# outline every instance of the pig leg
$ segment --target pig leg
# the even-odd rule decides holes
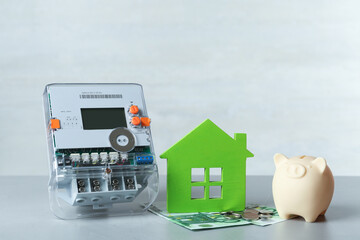
[[[318,214],[314,215],[315,214],[311,215],[303,216],[306,222],[315,222],[319,215]]]
[[[325,214],[327,210],[326,208],[323,212],[322,211],[320,215],[325,215]]]
[[[286,219],[290,219],[290,217],[291,215],[285,212],[279,211],[278,209],[278,213],[280,217],[281,218]]]

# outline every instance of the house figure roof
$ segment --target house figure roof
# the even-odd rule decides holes
[[[244,159],[255,156],[251,152],[246,149],[246,134],[240,133],[235,133],[233,138],[231,137],[209,119],[207,119],[197,127],[190,132],[166,151],[160,155],[160,158],[166,158],[171,161],[172,160],[171,156],[176,156],[177,154],[184,155],[193,154],[197,155],[200,152],[203,154],[209,153],[213,155],[215,151],[222,155],[224,151],[225,152],[232,151],[232,152],[240,155]],[[198,151],[203,149],[204,151]]]

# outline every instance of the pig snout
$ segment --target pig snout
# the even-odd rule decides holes
[[[303,177],[306,173],[306,169],[303,165],[299,164],[290,164],[287,168],[286,170],[288,177],[295,178],[299,178]]]

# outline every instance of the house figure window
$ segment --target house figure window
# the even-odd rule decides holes
[[[191,199],[194,200],[220,199],[222,198],[222,190],[223,186],[222,181],[222,177],[223,173],[222,168],[191,168]]]

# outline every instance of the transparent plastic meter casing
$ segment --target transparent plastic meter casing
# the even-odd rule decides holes
[[[49,188],[50,206],[55,215],[63,219],[70,219],[102,215],[109,216],[124,214],[140,213],[146,210],[156,198],[158,191],[158,173],[153,146],[150,128],[150,120],[147,114],[142,88],[140,84],[51,84],[46,86],[44,93],[44,104],[50,164],[50,173]]]

